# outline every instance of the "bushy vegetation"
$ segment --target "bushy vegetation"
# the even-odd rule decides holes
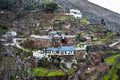
[[[5,9],[11,10],[12,9],[16,9],[23,8],[29,10],[33,9],[38,8],[44,7],[46,4],[46,2],[48,6],[49,5],[48,2],[49,4],[51,0],[0,0],[0,8]],[[51,5],[52,8],[55,8],[54,5]]]
[[[76,37],[76,41],[79,43],[81,41],[82,37],[80,33],[78,33]]]
[[[58,68],[59,70],[60,62],[61,60],[59,56],[54,55],[52,56],[51,57],[49,61],[48,62],[47,58],[44,58],[38,61],[38,67],[42,67],[53,68],[54,65],[54,68]]]
[[[20,55],[23,51],[24,50],[14,47],[14,52],[16,55]]]
[[[28,40],[30,41],[27,41],[23,43],[21,43],[21,47],[22,46],[27,49],[32,50],[36,49],[34,50],[38,49],[38,48],[34,46],[34,42],[32,40]]]
[[[12,29],[12,25],[2,24],[0,24],[0,38],[2,38],[2,35],[6,33],[11,27]]]
[[[51,12],[54,12],[57,8],[57,4],[53,2],[51,2],[44,5],[46,6],[45,9],[46,11],[51,10]]]

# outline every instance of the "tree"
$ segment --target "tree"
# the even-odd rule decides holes
[[[40,30],[38,28],[34,30],[34,34],[37,35],[41,34],[40,33]]]
[[[88,53],[91,52],[91,46],[87,46],[86,49],[87,54]]]
[[[120,80],[120,70],[119,68],[117,72],[118,78],[118,80]]]
[[[104,20],[105,19],[101,19],[101,24],[105,26],[106,24]]]
[[[41,0],[0,0],[0,8],[5,9],[16,9],[23,8],[29,10],[34,9],[42,5],[43,3],[43,1]]]
[[[57,8],[58,7],[56,3],[52,2],[51,2],[47,4],[46,5],[45,11],[48,12],[52,12],[53,13]]]
[[[107,31],[104,31],[104,35],[107,36]]]
[[[80,33],[79,32],[76,38],[76,41],[79,43],[82,37]]]

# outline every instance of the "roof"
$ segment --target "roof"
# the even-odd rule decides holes
[[[11,31],[9,32],[8,31],[8,35],[10,33],[12,36],[16,36],[17,34],[17,32],[13,31]]]
[[[72,15],[76,18],[81,18],[82,16],[82,12],[81,14],[80,10],[74,9],[70,9],[70,15]]]
[[[60,46],[59,49],[59,51],[74,51],[75,50],[74,46]]]
[[[87,36],[84,37],[87,39],[91,39],[91,37]]]
[[[55,33],[54,37],[62,37],[60,35],[56,34]]]
[[[73,38],[77,36],[74,35],[63,35],[67,38]]]
[[[47,48],[46,49],[46,50],[55,51],[59,50],[57,49],[59,48],[49,47]]]
[[[61,46],[57,48],[51,47],[46,48],[46,50],[55,51],[74,51],[75,50],[74,46]]]
[[[38,38],[47,39],[52,39],[52,37],[45,35],[41,36],[37,35],[31,35],[30,37]]]
[[[81,18],[83,16],[80,14],[74,14],[72,15],[76,18]]]
[[[84,48],[75,48],[75,50],[86,50],[86,48],[82,47]]]
[[[57,31],[51,31],[47,34],[57,34]]]
[[[80,10],[76,9],[70,9],[70,12],[74,12],[81,13]]]

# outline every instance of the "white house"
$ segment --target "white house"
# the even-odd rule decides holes
[[[45,57],[46,57],[43,52],[44,51],[39,50],[38,51],[34,51],[33,54],[34,57],[40,59],[44,58]]]
[[[48,47],[43,50],[45,50],[45,54],[48,55],[74,55],[74,50],[75,50],[74,46],[61,46],[56,48],[52,47]]]
[[[70,13],[66,13],[66,15],[72,15],[76,18],[82,18],[82,12],[81,14],[80,10],[74,9],[70,9]]]

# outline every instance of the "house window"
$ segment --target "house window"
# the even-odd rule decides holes
[[[66,51],[65,50],[64,55],[66,55]]]
[[[67,54],[69,54],[69,51],[67,51]]]

